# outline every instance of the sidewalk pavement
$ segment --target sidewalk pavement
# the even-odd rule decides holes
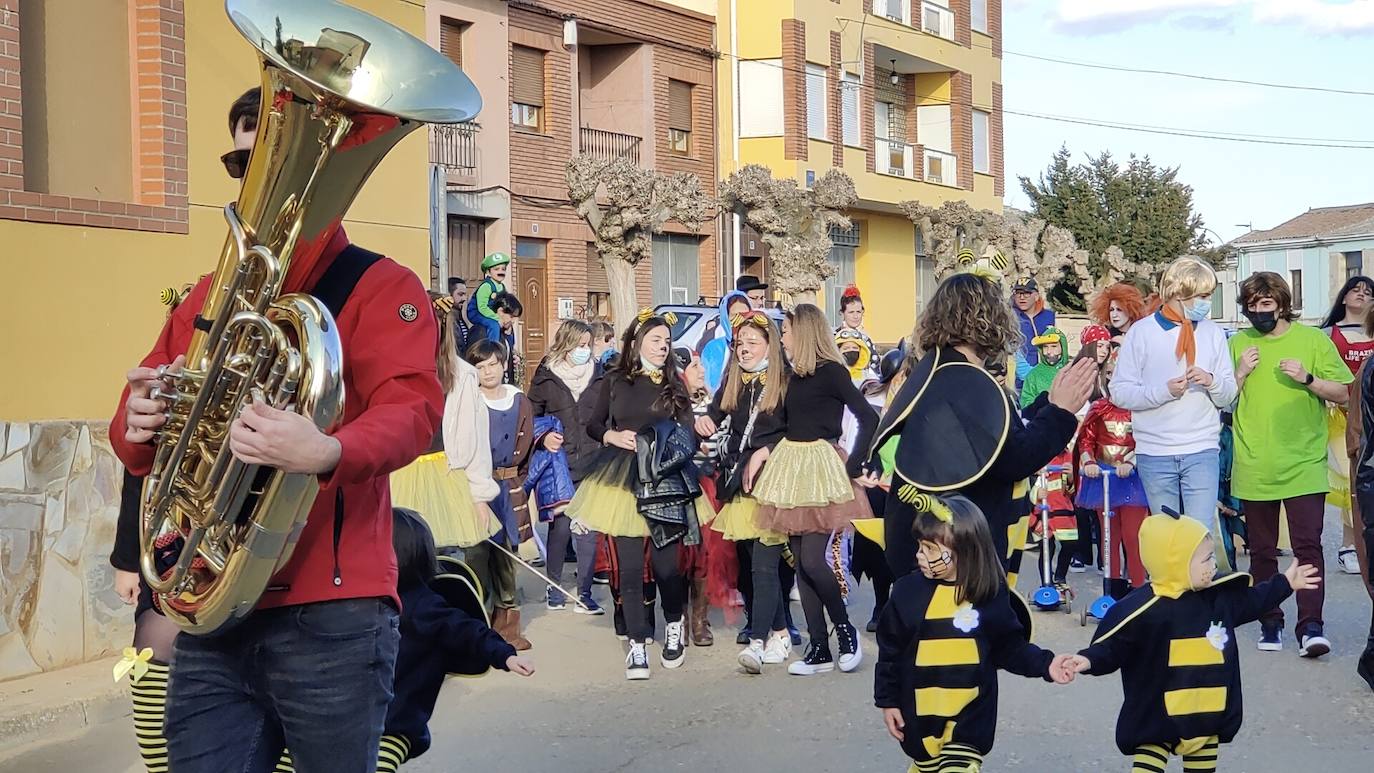
[[[111,671],[118,656],[110,656],[90,663],[0,683],[0,761],[37,740],[50,741],[57,737],[79,733],[91,726],[115,720],[128,715],[131,711],[126,682],[114,683]]]

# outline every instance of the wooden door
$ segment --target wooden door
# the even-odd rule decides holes
[[[522,346],[525,359],[525,384],[527,389],[535,369],[543,357],[547,347],[548,323],[547,271],[545,259],[521,257],[518,263],[518,296],[523,306],[522,331]]]
[[[449,275],[463,279],[469,286],[469,291],[475,291],[476,285],[482,278],[480,264],[485,256],[485,221],[469,218],[450,216],[448,220],[448,265]],[[447,288],[447,277],[444,277],[443,286]]]

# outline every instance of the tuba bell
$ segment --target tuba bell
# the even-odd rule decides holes
[[[292,268],[315,263],[370,173],[401,138],[425,123],[455,123],[472,119],[482,102],[469,78],[437,51],[393,25],[334,0],[226,0],[225,7],[232,24],[257,50],[261,67],[262,102],[256,140],[237,201],[225,207],[229,233],[180,371],[166,372],[154,396],[168,402],[168,420],[156,438],[154,463],[144,485],[140,569],[163,611],[186,633],[208,634],[227,629],[253,609],[274,573],[288,561],[320,488],[316,477],[247,464],[234,458],[228,446],[229,427],[242,408],[254,400],[302,414],[327,433],[336,426],[344,407],[343,350],[332,314],[318,299],[301,292],[282,294],[283,286],[302,286]],[[176,558],[169,569],[155,558],[170,545]]]

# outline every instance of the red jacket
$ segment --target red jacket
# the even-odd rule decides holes
[[[1093,403],[1083,420],[1079,432],[1077,444],[1077,455],[1079,463],[1099,462],[1114,466],[1122,464],[1135,464],[1135,443],[1132,432],[1132,412],[1116,405],[1106,398],[1102,398]]]
[[[321,489],[289,563],[276,574],[258,605],[264,608],[350,598],[391,597],[399,605],[396,589],[397,567],[393,549],[389,473],[408,464],[427,449],[441,419],[444,397],[436,375],[434,355],[437,329],[425,289],[413,272],[385,257],[364,273],[337,320],[344,353],[345,406],[339,428],[332,435],[342,446],[338,464],[331,473],[320,476]],[[192,324],[208,293],[210,277],[203,278],[170,317],[142,366],[157,367],[186,352],[193,330]],[[132,444],[125,440],[126,386],[110,428],[110,440],[115,452],[133,474],[144,475],[150,471],[154,450],[153,444]],[[338,228],[312,265],[293,264],[284,287],[287,292],[313,287],[330,263],[349,244],[342,228]],[[338,489],[343,493],[345,513],[336,557],[333,545],[334,500]],[[420,312],[407,322],[399,310],[408,303]],[[335,583],[336,561],[340,582]]]

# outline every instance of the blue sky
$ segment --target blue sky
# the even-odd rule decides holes
[[[1017,175],[1036,178],[1062,143],[1080,159],[1106,149],[1124,161],[1131,153],[1150,156],[1157,164],[1180,167],[1180,179],[1194,188],[1195,205],[1207,224],[1227,240],[1242,234],[1246,222],[1258,229],[1272,227],[1312,207],[1374,201],[1374,96],[1328,94],[1091,69],[1033,60],[1012,52],[1086,62],[1260,81],[1374,92],[1374,0],[1004,0],[1005,110],[1208,131],[1363,141],[1372,149],[1303,148],[1184,138],[1054,122],[1008,114],[1005,122],[1007,205],[1027,208]]]

